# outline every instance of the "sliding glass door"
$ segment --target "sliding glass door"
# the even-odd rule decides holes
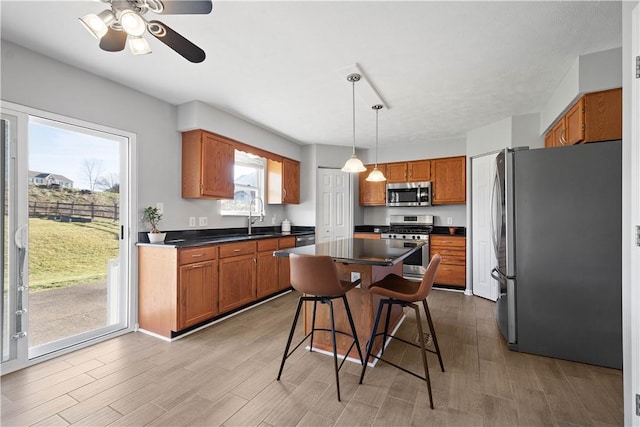
[[[100,126],[46,114],[24,114],[3,109],[3,144],[7,159],[3,164],[4,223],[2,234],[4,245],[2,360],[3,373],[32,363],[39,358],[94,340],[128,327],[129,300],[128,275],[129,250],[128,227],[128,167],[129,137]]]

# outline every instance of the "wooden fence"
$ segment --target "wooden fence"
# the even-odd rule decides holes
[[[119,207],[117,203],[110,205],[99,205],[92,203],[60,202],[51,202],[33,201],[29,203],[29,217],[49,217],[54,216],[72,218],[76,217],[89,218],[103,218],[119,220]]]

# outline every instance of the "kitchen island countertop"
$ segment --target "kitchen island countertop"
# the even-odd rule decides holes
[[[337,262],[351,264],[386,266],[396,265],[423,246],[425,242],[417,242],[417,245],[408,247],[404,246],[402,242],[391,240],[377,240],[353,238],[347,238],[306,246],[294,248],[278,250],[274,252],[274,256],[288,257],[290,253],[309,255],[329,255]]]

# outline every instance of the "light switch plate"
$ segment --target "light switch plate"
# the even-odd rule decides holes
[[[208,224],[207,217],[199,217],[199,226],[207,226]]]
[[[160,202],[159,202],[155,204],[159,214],[163,214],[164,212],[164,204]]]

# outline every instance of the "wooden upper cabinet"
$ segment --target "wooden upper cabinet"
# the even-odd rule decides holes
[[[622,139],[622,88],[608,90],[586,94],[584,98],[584,108],[585,142],[605,141]]]
[[[267,166],[267,203],[272,204],[300,204],[300,163],[296,161],[288,159],[283,159],[280,161],[268,159]]]
[[[365,206],[384,206],[386,203],[386,181],[378,182],[374,182],[366,181],[366,179],[374,168],[376,165],[365,165],[366,171],[360,173],[359,178],[359,197],[360,205]],[[378,164],[378,169],[387,177],[387,169],[385,164]]]
[[[459,156],[455,157],[444,158],[431,160],[432,172],[432,204],[449,204],[466,203],[466,156]]]
[[[200,130],[193,131],[184,132],[182,138],[182,198],[191,198],[233,199],[234,195],[234,146],[232,140]]]
[[[566,136],[564,142],[567,145],[579,144],[585,140],[584,111],[584,98],[581,98],[566,114],[564,119]]]
[[[413,161],[407,163],[407,180],[410,182],[431,181],[431,160],[421,160],[419,161]]]
[[[407,182],[407,162],[398,162],[394,163],[386,163],[386,177],[388,183],[398,183]]]
[[[554,147],[575,144],[622,139],[622,88],[613,89],[585,94],[568,110],[545,136],[545,147]]]

